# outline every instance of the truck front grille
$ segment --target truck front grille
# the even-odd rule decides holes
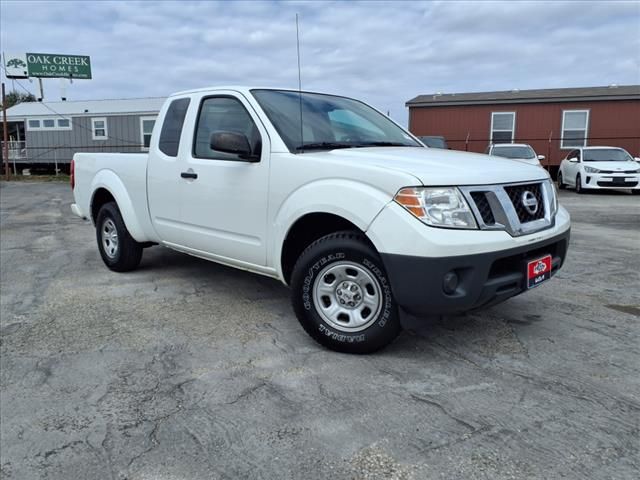
[[[495,225],[495,220],[492,209],[486,196],[486,192],[479,192],[471,192],[471,195],[479,212],[482,219],[486,225]]]
[[[540,183],[536,183],[532,184],[518,185],[504,187],[515,209],[521,223],[524,223],[544,218],[545,214],[544,202]],[[526,192],[531,192],[537,200],[537,209],[533,212],[526,208],[523,198]]]
[[[518,236],[536,232],[551,227],[555,220],[555,192],[550,180],[513,184],[460,187],[474,213],[480,229],[487,230],[505,230],[513,236]]]

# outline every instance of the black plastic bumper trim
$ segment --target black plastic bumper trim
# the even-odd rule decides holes
[[[562,266],[566,256],[570,235],[570,229],[561,234],[542,241],[511,249],[469,255],[433,258],[388,254],[381,254],[391,285],[396,300],[403,309],[414,315],[433,315],[462,312],[494,305],[523,292],[527,289],[525,275],[526,262],[548,254],[552,254],[552,277]],[[444,274],[455,271],[459,279],[458,288],[451,294],[446,294],[442,287]]]

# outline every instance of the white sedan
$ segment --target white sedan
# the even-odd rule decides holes
[[[640,167],[626,150],[616,147],[582,147],[571,151],[561,163],[557,179],[559,188],[562,189],[568,186],[574,187],[577,193],[582,193],[587,189],[631,189],[635,194],[640,193]]]
[[[541,161],[545,159],[545,155],[537,155],[536,153],[530,145],[526,144],[505,143],[503,144],[490,144],[485,151],[486,154],[503,157],[527,163],[538,166],[541,166]]]

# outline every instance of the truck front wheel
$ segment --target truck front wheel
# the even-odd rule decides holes
[[[102,258],[107,267],[113,271],[122,272],[133,270],[139,265],[142,255],[142,245],[133,239],[126,228],[120,212],[115,202],[109,202],[102,206],[99,211],[96,220],[96,231],[98,247]]]
[[[301,255],[294,268],[291,281],[293,309],[304,330],[319,343],[333,350],[349,353],[371,353],[391,343],[401,331],[397,305],[393,297],[390,283],[379,255],[358,232],[343,231],[324,236],[310,245]]]

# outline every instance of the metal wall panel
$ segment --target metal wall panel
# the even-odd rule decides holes
[[[28,153],[28,157],[25,161],[31,163],[52,163],[56,161],[61,164],[69,163],[76,152],[89,152],[138,153],[143,152],[140,127],[140,118],[150,116],[154,114],[138,114],[134,115],[122,115],[104,116],[107,120],[107,134],[109,138],[105,140],[96,140],[92,139],[91,118],[102,118],[103,116],[97,115],[93,117],[86,116],[72,117],[72,130],[26,130],[25,134]]]

